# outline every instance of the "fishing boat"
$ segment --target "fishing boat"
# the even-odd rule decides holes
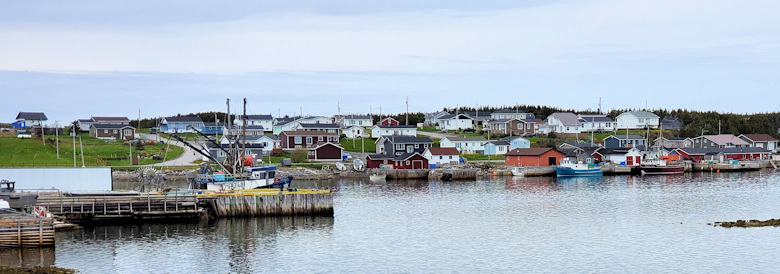
[[[515,176],[524,176],[525,172],[525,168],[520,166],[516,166],[518,167],[513,167],[511,171],[514,177]]]
[[[641,162],[639,168],[641,175],[656,175],[679,174],[684,174],[684,164],[671,164],[665,159],[649,159]]]
[[[592,163],[584,163],[580,162],[576,163],[574,161],[567,159],[562,159],[560,164],[556,168],[556,172],[558,177],[571,176],[599,176],[604,175],[600,167]]]
[[[374,174],[370,175],[370,181],[385,181],[386,179],[387,174]]]
[[[35,206],[38,196],[36,193],[15,192],[15,182],[3,179],[4,180],[0,180],[0,199],[8,202],[10,208],[19,209],[23,209],[30,206]]]

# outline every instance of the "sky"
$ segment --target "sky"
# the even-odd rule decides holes
[[[92,116],[158,117],[190,113],[226,110],[226,99],[231,99],[231,112],[240,111],[242,98],[247,98],[247,113],[282,115],[306,114],[328,116],[339,113],[380,113],[405,113],[407,97],[410,112],[428,112],[456,106],[546,105],[568,109],[597,109],[601,99],[603,109],[667,108],[744,113],[777,112],[780,93],[780,1],[665,0],[649,1],[588,0],[378,1],[365,0],[299,1],[137,1],[9,1],[0,12],[0,122],[13,122],[19,111],[45,112],[50,122],[64,123]]]

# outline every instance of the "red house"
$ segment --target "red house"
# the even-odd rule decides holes
[[[744,147],[722,148],[710,147],[712,148],[679,148],[675,150],[679,155],[682,160],[691,160],[695,162],[707,161],[724,162],[730,160],[745,161],[763,159],[767,159],[771,157],[771,152],[765,149],[756,147]]]
[[[284,131],[279,134],[280,145],[283,150],[292,150],[298,148],[311,148],[316,146],[322,142],[326,142],[339,143],[339,137],[337,133],[332,133],[321,131]]]
[[[510,166],[549,166],[558,165],[565,154],[553,148],[517,148],[512,150],[511,150],[505,154],[505,165]]]
[[[394,156],[393,155],[383,154],[371,154],[366,157],[366,167],[369,168],[379,168],[383,165],[388,164],[394,164],[393,160]]]
[[[382,126],[395,125],[400,125],[399,121],[391,117],[387,117],[379,121],[378,125]]]
[[[321,142],[310,148],[307,159],[312,160],[342,160],[343,148],[336,144],[328,142]]]

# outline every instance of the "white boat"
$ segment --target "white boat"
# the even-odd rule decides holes
[[[370,176],[370,180],[373,181],[385,181],[386,179],[386,174],[373,174],[371,175]]]
[[[523,167],[519,167],[513,167],[511,171],[514,177],[515,176],[524,176],[525,170],[525,168]]]
[[[566,176],[599,176],[604,175],[600,167],[592,163],[584,163],[580,162],[576,163],[573,161],[566,159],[562,159],[560,164],[556,168],[556,172],[557,176],[561,177]]]

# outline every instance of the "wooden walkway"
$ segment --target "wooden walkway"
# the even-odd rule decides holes
[[[61,195],[45,195],[39,196],[36,205],[46,207],[52,214],[65,216],[67,220],[73,222],[112,221],[142,219],[198,218],[203,211],[198,205],[196,195],[139,194],[127,196],[78,196],[74,197]]]
[[[53,246],[54,242],[55,231],[52,219],[48,218],[39,217],[29,214],[4,209],[0,211],[0,246],[5,247],[30,247]]]
[[[256,190],[248,190],[227,194],[203,194],[198,196],[200,202],[211,205],[214,214],[218,217],[255,216],[308,215],[333,216],[333,198],[330,190],[313,190],[303,189],[295,191],[280,191],[277,189],[258,189]]]

